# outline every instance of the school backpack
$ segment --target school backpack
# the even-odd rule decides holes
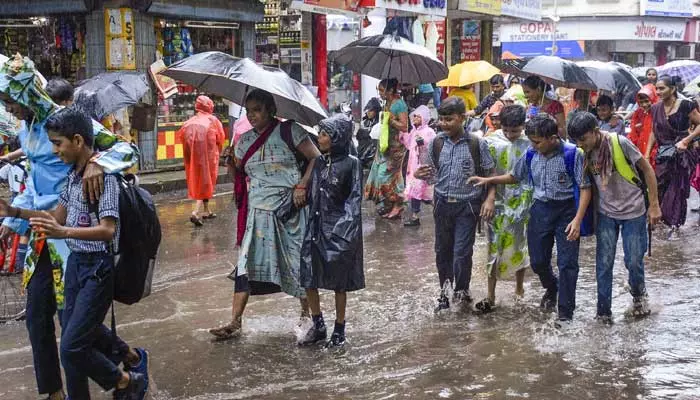
[[[626,157],[620,144],[619,135],[610,133],[610,137],[612,144],[612,154],[614,167],[621,177],[639,188],[643,192],[646,208],[648,209],[649,205],[648,190],[643,174],[639,173],[640,174],[635,173],[636,168]]]
[[[131,305],[150,295],[157,252],[161,241],[161,227],[154,202],[149,192],[138,186],[138,180],[136,176],[130,174],[123,176],[117,175],[119,186],[119,213],[120,235],[114,266],[114,300],[124,304]],[[98,204],[90,204],[90,212],[97,213]],[[112,244],[108,242],[108,249],[113,248]]]
[[[483,171],[481,164],[480,137],[470,132],[468,134],[468,142],[470,154],[475,166],[475,176],[483,176]],[[433,144],[431,158],[436,169],[439,168],[439,158],[444,145],[445,137],[443,136],[438,136],[433,140]]]
[[[292,133],[292,127],[295,122],[294,120],[287,120],[280,123],[280,135],[282,139],[295,156],[297,162],[302,176],[304,175],[309,164],[309,161],[304,154],[297,149],[293,142]],[[318,149],[318,139],[315,135],[309,134],[307,136]]]
[[[574,198],[577,209],[578,209],[580,198],[580,188],[575,177],[575,173],[576,155],[578,151],[582,151],[573,144],[564,141],[564,160],[567,173],[573,182]],[[590,201],[583,218],[580,228],[580,236],[590,236],[595,233],[594,218],[594,214],[595,206],[594,201]],[[536,150],[531,147],[526,151],[526,162],[528,169],[529,179],[531,184],[534,184],[532,175],[531,166],[532,160],[536,152]]]

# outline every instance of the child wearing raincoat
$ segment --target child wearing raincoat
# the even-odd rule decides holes
[[[420,165],[419,153],[422,147],[426,150],[428,144],[435,138],[436,134],[433,129],[429,127],[430,116],[430,112],[427,106],[422,105],[417,108],[410,114],[410,118],[413,128],[410,133],[402,133],[400,137],[401,141],[408,150],[408,159],[406,181],[405,197],[409,203],[412,214],[404,223],[404,226],[416,226],[420,225],[419,215],[422,202],[427,202],[432,201],[433,195],[433,188],[424,180],[415,178],[414,174]]]
[[[310,177],[309,200],[309,215],[301,251],[300,278],[301,286],[305,288],[314,324],[299,342],[300,345],[309,345],[326,339],[326,328],[320,308],[318,288],[335,291],[336,317],[332,338],[326,343],[326,347],[342,346],[345,342],[345,320],[346,292],[359,290],[365,287],[363,264],[363,247],[361,210],[362,194],[362,167],[359,160],[351,155],[353,124],[343,116],[336,116],[319,122],[319,149],[322,155],[317,158]]]
[[[642,154],[646,153],[647,148],[652,131],[653,121],[651,111],[651,106],[658,102],[658,98],[655,87],[651,84],[646,84],[638,93],[636,99],[639,106],[632,115],[630,124],[631,126],[631,131],[628,138],[638,148]],[[655,144],[650,153],[649,161],[654,170],[656,166],[656,154],[658,146]]]

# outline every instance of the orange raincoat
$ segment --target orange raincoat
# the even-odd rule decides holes
[[[631,131],[629,135],[629,139],[640,151],[644,155],[646,151],[650,136],[652,133],[652,118],[651,111],[646,111],[640,107],[633,113],[631,120]],[[637,96],[641,94],[646,95],[650,100],[652,105],[658,101],[658,97],[654,85],[648,84],[641,88]],[[655,145],[650,154],[650,163],[655,170],[656,160],[657,145]]]
[[[206,96],[199,96],[196,100],[195,110],[197,114],[185,122],[177,134],[183,145],[183,152],[189,198],[196,200],[206,200],[212,198],[218,177],[219,157],[224,145],[225,135],[221,122],[212,114],[214,107],[213,101]]]

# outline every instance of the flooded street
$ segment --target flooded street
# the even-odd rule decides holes
[[[653,256],[646,264],[646,280],[653,314],[640,322],[623,317],[632,300],[625,288],[627,275],[619,245],[615,272],[613,305],[614,325],[606,326],[595,322],[594,238],[583,241],[574,323],[559,330],[554,326],[553,315],[542,314],[538,307],[543,290],[531,271],[527,275],[524,301],[514,301],[514,281],[498,282],[496,312],[483,316],[467,311],[452,311],[435,317],[433,310],[438,292],[433,247],[433,221],[426,206],[420,228],[404,228],[399,222],[374,219],[374,207],[365,203],[364,222],[366,289],[348,295],[347,330],[349,344],[338,352],[296,347],[295,330],[299,317],[298,301],[283,294],[252,298],[243,320],[244,334],[240,340],[212,343],[207,329],[230,320],[232,283],[226,276],[235,264],[233,205],[228,194],[217,197],[214,206],[219,217],[198,230],[189,223],[190,204],[169,193],[159,203],[164,235],[155,278],[155,293],[135,306],[117,305],[118,334],[131,344],[145,347],[151,351],[152,399],[442,399],[700,399],[700,283],[697,214],[690,214],[679,241],[666,242],[654,237]],[[29,342],[23,321],[0,325],[0,399],[16,400],[37,399]],[[485,236],[477,237],[472,294],[477,301],[486,295],[485,261],[486,253]],[[333,294],[324,291],[321,299],[327,323],[333,326]],[[94,399],[108,398],[93,384]]]

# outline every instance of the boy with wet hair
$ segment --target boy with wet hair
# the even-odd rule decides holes
[[[624,257],[624,263],[629,272],[628,281],[633,302],[630,314],[636,317],[643,317],[650,313],[645,286],[644,271],[644,256],[647,249],[648,237],[647,222],[653,225],[659,222],[661,214],[657,191],[657,184],[654,170],[634,144],[626,138],[615,133],[601,131],[595,116],[589,113],[581,113],[574,116],[568,125],[569,136],[586,152],[588,169],[593,176],[593,181],[597,189],[598,214],[596,232],[596,242],[597,318],[604,323],[612,323],[611,303],[612,299],[612,282],[618,235],[622,234]],[[644,199],[648,188],[648,200]]]
[[[498,185],[496,191],[496,215],[488,225],[488,261],[487,265],[488,285],[488,296],[475,305],[476,309],[484,313],[492,311],[495,306],[495,291],[497,280],[516,274],[516,282],[515,295],[521,299],[524,295],[523,285],[525,270],[529,265],[526,229],[532,197],[532,189],[527,181],[509,185]],[[525,153],[531,144],[523,133],[526,117],[526,109],[519,105],[510,105],[503,108],[500,113],[501,128],[486,138],[488,145],[496,164],[496,174],[506,174]]]
[[[65,239],[70,252],[65,279],[65,306],[62,314],[60,352],[66,378],[68,399],[90,399],[88,376],[106,390],[114,389],[114,399],[143,400],[148,390],[148,352],[140,348],[132,349],[103,324],[107,312],[112,304],[114,280],[114,256],[107,243],[117,244],[119,240],[119,184],[115,175],[104,175],[104,191],[97,203],[97,212],[92,211],[83,192],[82,175],[86,165],[94,155],[93,145],[94,139],[92,121],[79,110],[72,107],[60,110],[48,118],[45,125],[55,154],[65,163],[73,166],[56,208],[52,211],[37,211],[9,206],[5,201],[0,200],[0,216],[27,219],[34,230],[48,238]],[[124,362],[124,371],[117,366],[120,362]]]
[[[545,292],[539,305],[544,311],[553,311],[558,300],[558,321],[572,321],[575,305],[575,294],[579,268],[578,260],[580,231],[582,222],[591,197],[590,182],[584,172],[584,155],[575,146],[560,139],[556,120],[547,114],[539,113],[525,124],[525,132],[531,143],[531,149],[518,160],[510,173],[488,178],[471,178],[468,182],[480,185],[515,184],[519,182],[530,182],[533,187],[534,202],[530,210],[530,221],[538,221],[527,225],[527,240],[531,267],[539,277]],[[556,241],[559,278],[553,274],[551,263],[553,247]],[[577,189],[581,195],[577,206],[575,199]]]
[[[489,220],[493,217],[495,208],[495,187],[490,185],[487,189],[469,184],[465,184],[468,178],[476,176],[492,176],[495,164],[486,141],[473,134],[465,132],[464,125],[466,108],[462,99],[455,97],[449,97],[438,107],[439,124],[441,131],[431,142],[428,147],[428,165],[421,165],[413,175],[420,180],[435,177],[434,194],[434,219],[440,222],[435,224],[435,242],[436,262],[441,290],[436,312],[451,307],[446,292],[448,284],[454,284],[454,292],[453,301],[465,304],[472,303],[472,298],[469,289],[472,270],[472,260],[476,229],[479,217]]]
[[[625,127],[623,122],[618,117],[614,115],[615,108],[613,99],[606,95],[600,95],[597,100],[596,105],[596,111],[598,118],[598,126],[602,131],[613,132],[619,135],[625,135]]]

